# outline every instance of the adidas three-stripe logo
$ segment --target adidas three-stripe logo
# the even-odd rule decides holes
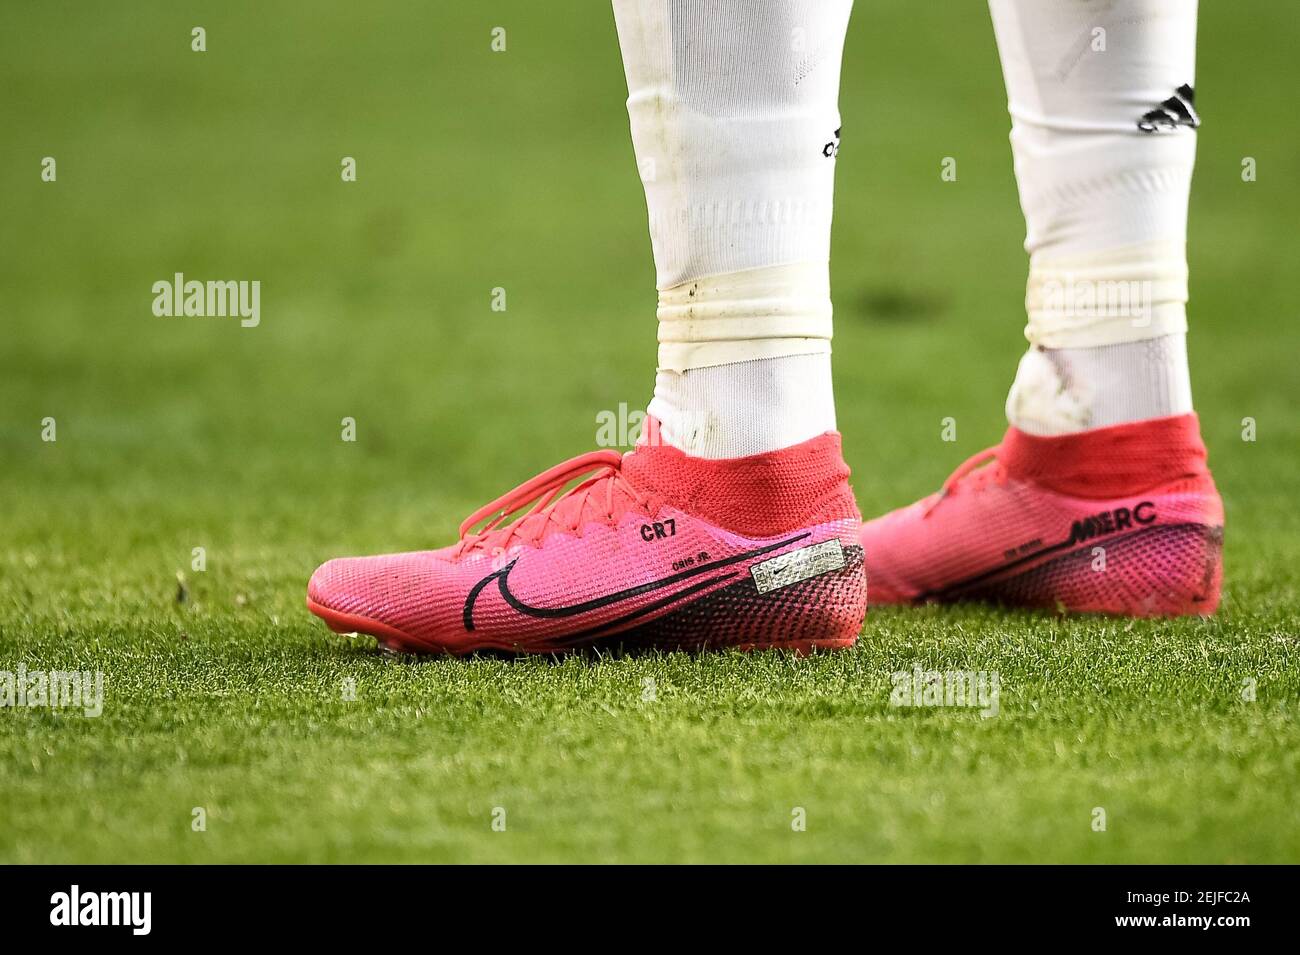
[[[1175,94],[1164,101],[1160,105],[1144,114],[1137,122],[1138,128],[1146,133],[1173,130],[1180,126],[1187,126],[1194,129],[1199,127],[1200,119],[1194,107],[1194,90],[1192,86],[1185,84],[1176,89]]]

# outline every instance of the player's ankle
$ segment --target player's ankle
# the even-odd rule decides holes
[[[1193,409],[1184,333],[1175,333],[1137,341],[1068,348],[1033,347],[1022,358],[1006,402],[1007,421],[1026,433],[1044,436],[1058,435],[1190,413]]]
[[[715,459],[743,457],[788,448],[837,429],[828,353],[763,358],[682,371],[659,370],[648,413],[657,423],[659,441],[695,457]]]

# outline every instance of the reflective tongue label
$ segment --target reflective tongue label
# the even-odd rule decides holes
[[[846,565],[841,541],[836,537],[821,543],[804,547],[755,564],[750,571],[759,594],[764,594],[822,574],[841,569]]]

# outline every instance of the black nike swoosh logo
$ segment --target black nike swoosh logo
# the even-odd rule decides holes
[[[939,589],[928,591],[917,596],[915,600],[919,602],[952,598],[959,592],[1049,555],[1065,551],[1073,545],[1079,544],[1081,549],[1103,540],[1109,544],[1125,539],[1152,529],[1152,527],[1144,527],[1116,535],[1101,535],[1080,541],[1073,532],[1067,539],[1048,546]],[[1194,524],[1153,525],[1164,528],[1177,528],[1198,526]]]
[[[474,631],[473,610],[477,599],[484,589],[495,580],[502,597],[513,609],[522,614],[538,618],[564,618],[607,607],[641,595],[665,588],[673,585],[787,546],[810,536],[810,532],[805,532],[786,539],[725,558],[699,565],[663,578],[574,604],[556,607],[536,607],[523,602],[510,591],[507,577],[519,558],[486,576],[474,585],[467,595],[463,610],[463,621],[466,631]],[[614,621],[601,625],[600,629],[630,620],[689,596],[710,585],[737,576],[733,572],[715,577],[674,594]]]

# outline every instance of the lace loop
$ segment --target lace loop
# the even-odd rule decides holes
[[[1000,445],[995,445],[982,450],[971,456],[959,465],[944,482],[940,490],[932,499],[925,509],[923,516],[927,517],[938,505],[942,501],[955,492],[960,482],[977,469],[991,461],[996,460],[1000,450]]]

